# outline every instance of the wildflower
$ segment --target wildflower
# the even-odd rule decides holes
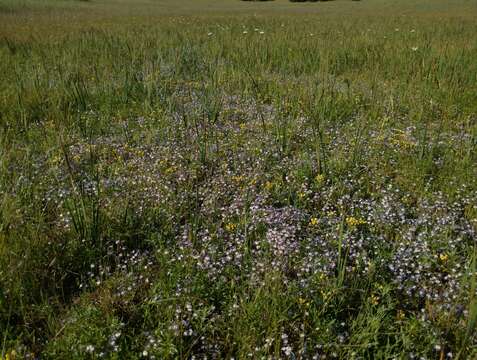
[[[411,50],[415,52],[419,49],[418,48],[416,45],[415,47],[411,47]]]
[[[211,36],[214,34],[211,32],[210,32],[206,35]]]
[[[372,294],[370,300],[372,304],[373,305],[375,306],[379,304],[379,300],[380,300],[379,296],[378,296],[374,294]]]
[[[357,227],[355,226],[366,224],[366,221],[363,219],[359,219],[352,216],[346,218],[346,223],[351,227]]]
[[[270,191],[273,187],[273,183],[272,183],[269,181],[267,181],[264,186],[267,191]]]
[[[244,176],[240,176],[242,175],[238,176],[232,176],[232,180],[238,183],[242,182],[244,180]]]
[[[248,34],[248,31],[244,30],[246,31],[243,31],[243,34]]]
[[[439,255],[439,259],[444,263],[448,261],[448,257],[449,258],[447,254],[443,253]]]
[[[391,139],[392,143],[396,145],[405,149],[409,149],[415,146],[416,146],[416,144],[414,140],[407,134],[403,133],[398,133]]]
[[[263,35],[264,33],[264,31],[260,31],[259,34]]]
[[[233,223],[227,223],[225,227],[227,231],[232,232],[236,229],[237,225]]]
[[[87,345],[86,348],[86,352],[89,353],[93,353],[95,349],[93,345]]]
[[[316,174],[315,181],[318,184],[322,184],[325,178],[324,175],[320,174],[318,174],[317,176]]]
[[[285,346],[287,347],[283,347],[282,350],[285,354],[286,356],[290,356],[292,352],[292,348],[289,346]]]
[[[314,226],[318,225],[318,218],[314,217],[313,216],[310,220],[309,224],[310,226]]]
[[[8,353],[6,353],[5,358],[5,360],[12,360],[16,359],[16,356],[17,354],[15,350],[12,350]]]
[[[403,320],[405,317],[405,312],[402,310],[398,310],[397,313],[397,320]]]

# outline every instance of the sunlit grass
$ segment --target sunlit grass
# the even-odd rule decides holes
[[[472,358],[476,356],[475,249],[477,225],[477,16],[472,2],[421,1],[417,2],[340,1],[316,3],[217,1],[116,1],[0,1],[0,316],[0,354],[7,357],[76,358],[303,358]]]

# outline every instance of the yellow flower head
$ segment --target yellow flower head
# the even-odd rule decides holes
[[[165,171],[166,174],[171,174],[176,171],[175,170],[174,166],[170,166],[172,167],[168,167]]]
[[[273,183],[272,183],[269,181],[267,181],[264,186],[266,190],[270,191],[273,187]]]
[[[318,218],[314,217],[313,216],[310,220],[309,225],[312,226],[317,226],[318,224]]]
[[[237,228],[237,225],[234,223],[227,223],[225,227],[227,231],[232,232]]]
[[[234,175],[236,176],[232,176],[232,180],[238,183],[242,182],[244,180],[244,176],[242,175]]]
[[[324,175],[320,174],[318,174],[317,176],[316,174],[315,180],[317,184],[321,184],[324,180],[325,179]]]
[[[359,219],[352,216],[350,216],[346,218],[346,223],[351,227],[357,227],[355,226],[366,224],[366,221],[363,219]]]
[[[15,360],[17,354],[15,350],[11,350],[11,351],[6,353],[5,358],[5,360]]]
[[[379,304],[379,300],[380,300],[379,296],[378,296],[374,294],[372,294],[370,300],[372,304],[373,305],[377,305]]]

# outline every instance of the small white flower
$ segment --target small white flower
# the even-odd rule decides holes
[[[410,49],[415,52],[419,49],[418,48],[417,46],[413,47]]]
[[[258,33],[263,35],[264,33],[264,31],[261,31]]]
[[[243,31],[243,34],[248,34],[248,31],[244,30],[246,31]]]
[[[415,32],[415,29],[411,29],[410,32],[413,33]]]
[[[286,356],[290,356],[290,355],[292,352],[292,348],[289,346],[285,346],[287,347],[282,347],[282,351],[284,352]]]
[[[86,352],[89,353],[93,353],[95,349],[93,345],[87,345],[86,348]]]
[[[210,32],[206,35],[211,36],[214,34],[211,32]]]

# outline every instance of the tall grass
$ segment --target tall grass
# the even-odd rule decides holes
[[[1,356],[56,358],[303,358],[475,358],[475,246],[477,226],[477,61],[477,23],[465,2],[454,3],[447,14],[438,15],[445,3],[367,6],[345,19],[335,16],[361,4],[337,1],[329,4],[290,4],[278,1],[257,5],[278,7],[256,15],[224,13],[241,4],[225,5],[214,14],[165,16],[157,9],[168,4],[143,3],[136,19],[123,13],[132,4],[95,4],[47,2],[50,14],[43,5],[17,5],[2,1],[0,15],[11,27],[0,27],[0,309]],[[296,16],[279,12],[287,8],[299,13],[315,5],[326,13]],[[388,7],[410,11],[406,16],[389,18]],[[58,14],[65,15],[48,28],[44,25]],[[38,22],[24,27],[27,16]],[[143,9],[156,9],[146,16]]]

